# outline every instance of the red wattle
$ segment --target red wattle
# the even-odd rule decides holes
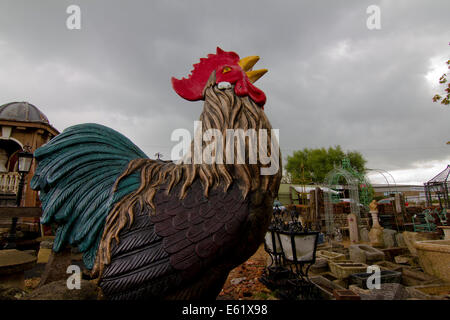
[[[266,96],[264,92],[255,86],[248,80],[247,83],[248,87],[248,91],[250,98],[262,108],[264,109],[264,105],[266,101]]]
[[[244,96],[247,95],[257,104],[262,108],[264,108],[264,105],[266,101],[266,97],[263,91],[262,91],[256,87],[251,83],[247,77],[244,77],[244,78],[237,81],[235,87],[235,91],[236,95],[240,96]]]

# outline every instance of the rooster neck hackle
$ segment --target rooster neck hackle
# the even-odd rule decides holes
[[[126,177],[135,172],[140,171],[141,183],[138,189],[117,202],[108,216],[100,244],[93,272],[102,274],[105,265],[110,264],[112,243],[114,239],[118,244],[120,231],[133,223],[135,205],[139,203],[141,208],[145,205],[151,206],[153,215],[157,213],[153,200],[159,185],[168,184],[167,193],[170,193],[175,185],[182,184],[178,198],[183,199],[189,191],[189,188],[196,179],[200,179],[206,198],[211,188],[222,188],[225,193],[232,183],[237,183],[242,192],[242,197],[246,198],[250,192],[258,190],[264,193],[269,192],[272,197],[276,196],[281,174],[281,155],[279,159],[279,171],[274,175],[260,175],[261,164],[248,164],[248,141],[246,140],[245,164],[203,164],[186,163],[178,164],[147,159],[138,159],[131,161],[123,174],[117,179],[115,187]],[[215,83],[215,74],[213,71],[204,90],[205,102],[203,111],[199,118],[202,123],[202,134],[209,129],[218,129],[225,137],[226,129],[264,129],[268,130],[267,139],[267,150],[270,151],[271,141],[271,126],[263,110],[248,97],[239,97],[234,94],[234,88],[223,90],[218,89]],[[191,143],[191,154],[193,154],[195,144]],[[201,147],[205,147],[205,141]],[[184,160],[191,156],[187,155]],[[236,149],[236,141],[234,143]]]

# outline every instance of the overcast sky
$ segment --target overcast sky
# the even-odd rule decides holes
[[[270,71],[255,84],[268,95],[265,110],[274,128],[280,128],[280,141],[283,158],[299,149],[341,145],[344,150],[360,151],[368,161],[367,167],[389,171],[398,183],[423,183],[444,169],[450,160],[450,108],[431,101],[432,96],[439,91],[438,78],[447,71],[445,63],[450,57],[450,4],[449,0],[435,1],[392,0],[388,1],[263,1],[259,0],[247,1],[166,1],[38,1],[0,0],[0,104],[15,101],[27,101],[37,106],[49,119],[52,125],[60,131],[74,124],[94,122],[109,126],[126,135],[151,157],[159,150],[168,160],[173,145],[169,137],[175,128],[185,128],[193,132],[193,121],[198,119],[203,103],[183,100],[172,90],[170,78],[187,76],[193,64],[219,46],[224,50],[237,52],[240,56],[257,55],[262,57],[256,66]],[[71,3],[81,7],[81,30],[70,30],[66,28],[67,8]],[[369,5],[377,5],[381,10],[381,30],[368,30],[366,23],[369,16],[365,11]],[[373,181],[382,183],[385,179],[375,174]]]

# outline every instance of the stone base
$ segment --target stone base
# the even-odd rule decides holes
[[[343,260],[345,261],[335,261],[337,262],[330,261],[329,264],[330,270],[333,275],[334,276],[338,279],[344,279],[348,278],[351,274],[357,273],[366,272],[368,265],[367,265],[363,263],[357,263],[353,261],[347,260]]]
[[[36,263],[36,257],[19,250],[11,249],[9,250],[0,250],[0,284],[5,288],[17,288],[24,289],[24,271],[30,269],[34,267]]]
[[[392,247],[394,248],[389,248],[381,249],[385,255],[386,262],[387,261],[394,262],[396,256],[404,255],[409,253],[408,249],[405,247]]]
[[[360,237],[360,241],[362,242],[366,242],[366,243],[370,242],[369,234],[369,230],[368,232],[367,228],[363,227],[359,229]]]
[[[384,236],[383,229],[385,229],[381,227],[379,228],[373,227],[369,232],[370,245],[376,248],[383,248],[384,246]]]
[[[358,245],[350,245],[349,248],[350,260],[354,261],[355,262],[364,263],[370,265],[377,261],[383,261],[385,256],[383,252],[370,246],[361,244],[356,244]]]
[[[383,237],[384,247],[386,248],[390,248],[397,247],[396,236],[397,233],[399,233],[395,230],[387,229],[383,229]]]

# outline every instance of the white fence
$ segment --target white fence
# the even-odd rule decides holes
[[[20,182],[20,177],[19,173],[15,172],[10,172],[8,173],[0,173],[0,193],[12,193],[16,194],[18,190],[19,180]]]

